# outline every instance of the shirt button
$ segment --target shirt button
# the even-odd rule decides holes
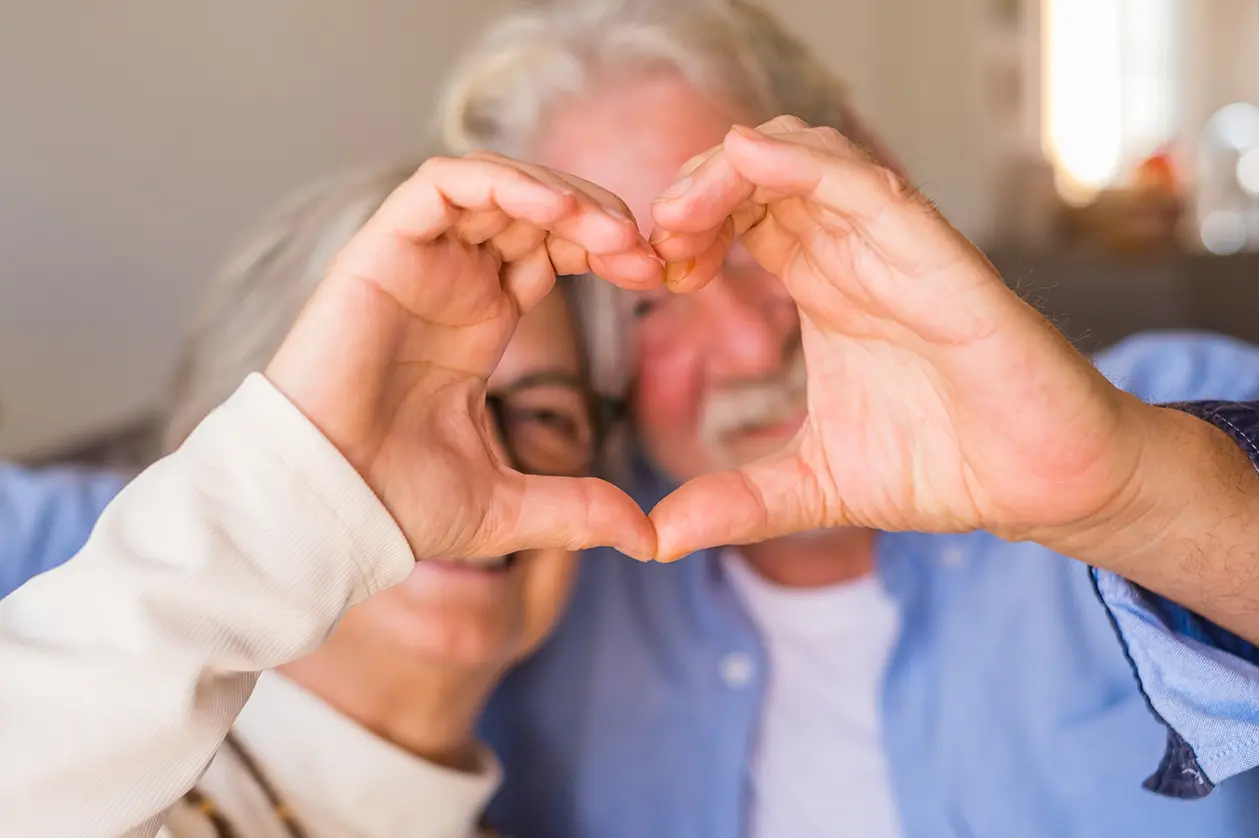
[[[755,667],[753,662],[747,654],[739,652],[727,654],[722,660],[720,666],[720,676],[723,683],[729,688],[736,689],[746,687],[753,679],[755,672]]]
[[[942,552],[941,557],[942,564],[947,567],[957,567],[963,564],[966,557],[964,549],[959,546],[954,545],[945,548]]]

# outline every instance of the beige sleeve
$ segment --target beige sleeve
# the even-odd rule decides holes
[[[164,811],[196,781],[249,696],[259,671],[294,659],[316,647],[348,606],[406,577],[414,562],[405,538],[376,496],[326,439],[264,378],[254,375],[173,454],[144,472],[108,507],[82,552],[67,564],[31,581],[0,603],[0,836],[52,838],[147,838],[157,833]]]

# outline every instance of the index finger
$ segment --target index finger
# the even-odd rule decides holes
[[[383,232],[403,243],[424,245],[450,232],[466,213],[499,213],[509,219],[551,234],[612,266],[606,279],[631,287],[645,287],[659,281],[659,264],[623,205],[585,184],[565,179],[553,171],[497,156],[481,154],[462,158],[433,157],[424,163],[416,174],[394,190],[364,227],[369,234]]]
[[[897,172],[881,164],[831,128],[778,133],[762,132],[735,126],[725,139],[721,163],[752,187],[746,204],[791,197],[801,198],[823,212],[809,214],[824,231],[829,219],[855,230],[875,249],[901,269],[918,272],[940,269],[970,254],[975,248],[938,213],[933,206]],[[713,214],[729,208],[731,194],[722,184],[737,176],[723,173],[693,183],[675,199],[654,209],[658,222],[679,228],[710,221]]]

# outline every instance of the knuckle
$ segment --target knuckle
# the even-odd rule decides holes
[[[877,172],[891,198],[898,203],[919,208],[934,213],[938,212],[935,203],[916,186],[900,173],[881,165],[876,165]]]
[[[850,139],[833,126],[821,126],[810,129],[810,133],[817,137],[821,140],[823,145],[829,148],[842,148],[851,144]]]
[[[787,114],[776,117],[765,125],[766,129],[774,129],[786,131],[801,131],[808,130],[811,126],[798,116]]]
[[[417,174],[422,175],[429,175],[436,171],[441,171],[448,168],[457,162],[458,158],[440,155],[436,155],[428,158],[421,163],[417,170]]]
[[[916,191],[902,175],[885,167],[876,165],[877,174],[888,192],[895,198],[904,200],[911,198]]]
[[[719,153],[718,149],[709,149],[688,159],[682,166],[679,171],[679,177],[690,175],[708,161]]]

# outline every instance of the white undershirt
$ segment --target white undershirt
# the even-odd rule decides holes
[[[895,838],[899,833],[881,732],[880,699],[884,670],[899,629],[899,613],[875,576],[824,588],[790,589],[775,586],[756,573],[736,550],[726,550],[723,562],[766,646],[769,670],[759,734],[751,757],[749,831],[751,838],[827,836],[831,838]]]

